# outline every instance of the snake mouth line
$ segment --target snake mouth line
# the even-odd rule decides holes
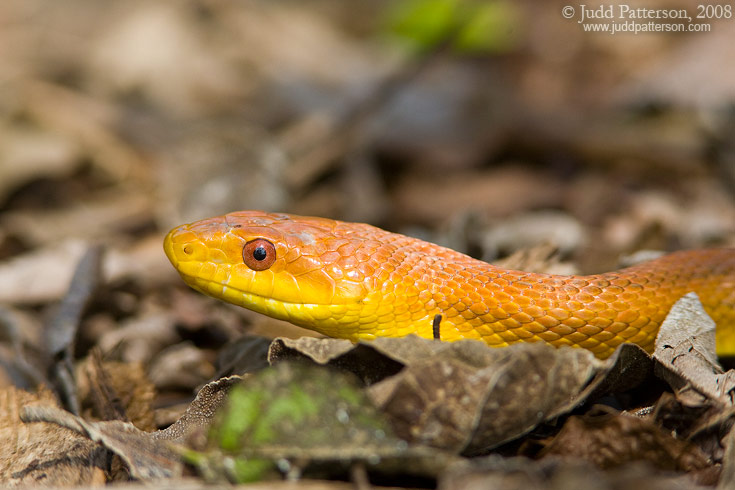
[[[223,292],[222,296],[224,296],[224,290],[228,289],[233,290],[240,294],[246,302],[253,303],[259,301],[265,303],[276,303],[281,304],[287,307],[291,306],[296,307],[318,307],[329,306],[331,303],[299,303],[280,300],[250,292],[247,292],[239,288],[188,274],[180,273],[186,283],[190,285],[194,288],[205,294],[211,294],[211,292],[197,284],[206,284],[204,285],[217,284],[223,288]]]

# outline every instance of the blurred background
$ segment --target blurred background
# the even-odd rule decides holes
[[[22,342],[37,343],[49,310],[67,291],[75,264],[91,244],[104,245],[104,279],[80,328],[77,344],[79,355],[96,344],[111,357],[145,363],[154,377],[166,372],[193,372],[194,380],[153,379],[157,386],[193,386],[213,375],[217,348],[244,331],[277,335],[289,328],[189,292],[166,260],[160,245],[166,231],[175,225],[236,210],[260,209],[365,222],[437,242],[491,261],[521,249],[550,243],[570,265],[563,271],[602,272],[618,266],[620,257],[640,251],[735,245],[735,19],[706,19],[710,32],[585,33],[578,12],[569,20],[561,14],[566,2],[492,0],[292,1],[5,0],[0,5],[0,301],[20,327]],[[683,0],[646,0],[627,4],[654,9],[684,9],[696,16],[697,3]],[[180,368],[160,368],[173,358]]]

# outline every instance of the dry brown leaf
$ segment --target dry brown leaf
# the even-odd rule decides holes
[[[59,299],[66,291],[74,271],[74,267],[87,249],[87,244],[82,241],[74,240],[57,242],[53,246],[36,249],[26,254],[17,256],[12,259],[0,264],[0,302],[14,304],[35,304]]]
[[[71,174],[80,164],[80,149],[77,143],[52,132],[34,129],[16,127],[7,127],[3,124],[0,128],[0,159],[3,163],[0,167],[0,201],[4,201],[7,195],[22,185],[35,179],[65,176]]]
[[[658,362],[656,366],[656,374],[665,380],[676,390],[680,392],[691,387],[701,394],[723,405],[731,406],[735,390],[735,378],[732,373],[724,373],[717,360],[715,349],[715,324],[702,307],[696,293],[688,293],[675,303],[661,327],[656,342],[654,357]]]
[[[603,362],[603,366],[598,372],[594,380],[589,383],[581,397],[593,400],[608,394],[623,393],[641,386],[650,386],[646,391],[650,392],[652,384],[655,379],[653,370],[654,364],[649,354],[644,351],[640,346],[633,344],[623,344],[616,349],[613,355]]]
[[[178,477],[182,474],[183,466],[178,456],[170,450],[167,444],[138,429],[130,423],[117,421],[90,422],[57,408],[46,405],[36,405],[21,409],[21,419],[28,423],[35,422],[49,422],[71,430],[103,446],[117,455],[123,460],[132,477],[143,480]]]
[[[584,228],[579,221],[569,214],[558,211],[536,211],[518,214],[510,218],[506,218],[494,224],[486,231],[482,235],[483,260],[490,261],[505,253],[521,249],[531,249],[545,245],[550,245],[561,255],[567,257],[585,245],[588,239]],[[529,269],[522,267],[512,267],[503,265],[503,267],[538,272],[548,272],[537,268]],[[554,272],[550,271],[547,273],[568,274],[576,272]]]
[[[653,414],[655,419],[665,427],[696,443],[711,459],[717,461],[723,458],[726,434],[731,431],[734,413],[733,396],[735,392],[735,371],[723,372],[717,360],[715,352],[715,325],[703,309],[697,295],[689,292],[675,304],[661,327],[654,354],[656,375],[667,382],[674,391],[674,395],[665,393],[655,405]]]
[[[218,99],[237,96],[247,85],[224,57],[212,56],[212,38],[204,34],[197,24],[197,19],[175,5],[157,4],[145,4],[123,12],[114,19],[95,41],[91,59],[87,69],[101,89],[109,93],[126,93],[132,91],[139,91],[169,110],[179,114],[196,113],[215,104]]]
[[[462,210],[475,210],[492,217],[508,216],[529,208],[552,207],[559,206],[563,199],[562,186],[560,182],[538,171],[529,173],[519,169],[501,169],[483,173],[461,173],[442,177],[441,185],[437,185],[437,178],[420,173],[407,177],[396,191],[396,202],[394,206],[396,218],[408,222],[422,222],[433,223],[445,221],[451,216]]]
[[[655,423],[680,438],[696,444],[703,453],[712,461],[722,461],[727,434],[731,429],[733,416],[735,412],[732,408],[725,408],[720,404],[704,397],[693,389],[680,391],[675,394],[664,392],[653,407],[651,415]]]
[[[89,243],[75,239],[57,241],[50,245],[38,248],[0,263],[0,302],[19,305],[35,304],[59,300],[64,295],[74,272],[74,266],[89,247]],[[117,281],[134,278],[136,281],[159,284],[165,279],[178,277],[176,273],[161,252],[161,233],[125,247],[109,249],[104,257],[102,266],[105,278],[110,281]]]
[[[370,392],[376,403],[388,414],[398,435],[407,440],[460,452],[465,449],[477,426],[477,419],[485,398],[488,380],[477,374],[477,370],[459,361],[450,359],[440,360],[432,360],[425,363],[416,363],[400,374],[374,385]],[[495,401],[490,404],[499,408],[500,402]],[[534,425],[542,420],[534,420]]]
[[[494,266],[510,269],[540,273],[568,275],[578,274],[579,272],[576,266],[568,262],[562,262],[559,255],[559,252],[555,246],[548,242],[528,248],[519,249],[509,256],[499,260],[492,262]]]
[[[219,378],[235,374],[239,375],[260,370],[268,365],[268,353],[272,340],[267,338],[249,335],[246,335],[229,342],[219,350],[217,361],[217,373],[214,378]]]
[[[555,456],[589,461],[604,470],[633,462],[645,461],[661,469],[676,471],[693,471],[702,469],[710,465],[704,454],[692,443],[677,439],[668,432],[655,425],[651,420],[606,411],[570,417],[564,425],[561,431],[541,452],[541,456]]]
[[[664,363],[674,364],[678,361],[684,361],[689,359],[679,359],[684,353],[695,352],[710,369],[721,370],[717,361],[715,342],[716,325],[704,310],[696,293],[691,292],[679,299],[670,310],[658,333],[655,347],[654,358]]]
[[[165,348],[156,355],[152,360],[149,367],[150,379],[159,390],[191,390],[211,379],[216,370],[208,358],[207,351],[194,345],[190,342],[182,342]]]
[[[572,408],[581,401],[577,398],[597,371],[599,363],[588,351],[568,348],[556,349],[545,344],[520,344],[501,349],[492,349],[480,342],[472,341],[452,343],[453,351],[449,356],[439,356],[412,363],[396,376],[372,387],[371,392],[383,410],[391,415],[398,435],[408,440],[461,452],[471,453],[492,448],[527,432],[537,425]],[[485,365],[479,368],[466,363],[467,353],[472,357],[484,357]],[[451,354],[461,354],[459,358]]]
[[[98,344],[103,353],[117,351],[120,359],[126,362],[140,362],[147,363],[164,347],[175,343],[180,340],[174,328],[174,316],[169,312],[163,311],[161,307],[153,304],[144,304],[138,315],[122,322],[117,329],[105,332],[99,339]]]
[[[171,267],[169,262],[161,254],[162,233],[157,232],[135,241],[134,243],[121,246],[119,244],[111,245],[107,250],[103,264],[104,276],[111,282],[120,282],[126,280],[133,280],[137,283],[151,285],[155,287],[174,278],[178,278],[175,270]]]
[[[154,422],[153,402],[156,394],[155,388],[148,376],[144,367],[141,363],[106,362],[100,361],[94,353],[78,366],[76,373],[77,388],[83,408],[90,407],[94,408],[94,415],[102,420],[117,420],[130,421],[138,428],[145,431],[152,431],[156,429]]]
[[[36,304],[58,300],[66,292],[73,274],[75,266],[89,246],[87,242],[75,239],[57,241],[47,246],[38,248],[0,263],[0,302],[19,305]],[[104,277],[112,282],[134,277],[136,281],[145,281],[156,284],[160,283],[163,278],[173,278],[177,275],[161,252],[161,234],[156,235],[126,248],[110,249],[103,259]]]
[[[282,80],[284,68],[290,70],[294,77],[306,84],[330,87],[349,86],[354,83],[364,84],[383,74],[390,62],[379,53],[369,49],[333,25],[322,15],[302,5],[289,8],[282,4],[250,5],[246,8],[232,8],[236,5],[231,3],[230,7],[222,10],[223,22],[237,37],[236,43],[252,47],[248,50],[238,50],[236,55],[239,62],[250,63],[267,78],[267,84]],[[291,32],[295,42],[284,42],[278,32]],[[333,90],[332,98],[338,96]]]
[[[687,182],[687,189],[690,194],[684,202],[679,196],[658,191],[647,191],[636,193],[628,198],[629,204],[624,214],[607,215],[602,232],[602,239],[607,245],[619,250],[634,250],[644,248],[663,248],[666,244],[666,240],[676,239],[682,248],[694,248],[724,240],[731,232],[735,218],[735,210],[732,205],[732,200],[722,186],[701,179]]]
[[[237,209],[285,209],[289,204],[289,196],[282,181],[286,168],[286,158],[283,149],[279,147],[272,134],[245,121],[224,121],[219,124],[206,124],[189,127],[180,135],[181,141],[175,147],[165,150],[167,164],[162,168],[161,192],[164,197],[155,207],[162,226],[171,227],[207,216],[213,216]],[[248,178],[242,178],[243,173],[247,173]]]
[[[149,223],[153,220],[153,211],[155,207],[152,197],[137,193],[109,191],[99,195],[86,196],[64,207],[54,209],[28,210],[21,210],[5,213],[0,222],[6,230],[37,246],[53,245],[59,241],[70,239],[103,240],[127,230],[134,229]]]
[[[693,36],[690,42],[678,44],[679,48],[663,54],[656,62],[647,64],[632,80],[621,87],[620,94],[625,94],[629,98],[643,98],[684,107],[697,107],[701,109],[714,109],[731,100],[734,96],[735,70],[729,62],[735,54],[735,47],[732,42],[735,28],[731,23],[717,23],[715,30],[705,36]]]
[[[349,341],[340,339],[321,339],[306,337],[295,339],[278,338],[273,341],[268,351],[268,360],[271,364],[285,360],[307,360],[320,364],[332,366],[352,372],[367,384],[371,384],[384,378],[395,374],[402,368],[404,364],[398,355],[393,352],[386,353],[379,350],[381,346],[388,345],[399,348],[405,342],[411,343],[413,341],[405,341],[398,339],[386,343],[379,339],[371,343],[360,343],[356,345]]]
[[[26,485],[38,485],[59,487],[72,486],[103,485],[106,480],[104,452],[89,440],[55,424],[43,423],[29,425],[22,422],[18,415],[24,408],[33,407],[39,404],[52,405],[57,404],[52,394],[47,389],[34,394],[13,388],[8,388],[0,391],[0,438],[3,442],[0,446],[0,485],[7,487]]]
[[[112,102],[57,83],[53,80],[29,76],[20,79],[21,85],[18,89],[24,111],[28,113],[28,117],[43,127],[60,134],[78,144],[85,152],[85,159],[116,181],[131,180],[137,183],[149,182],[151,163],[143,158],[139,149],[132,146],[118,134],[122,110]],[[92,6],[86,5],[84,10],[87,14],[94,15]]]

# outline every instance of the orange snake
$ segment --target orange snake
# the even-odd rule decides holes
[[[502,346],[521,341],[545,341],[556,346],[568,345],[586,348],[602,359],[609,356],[620,343],[633,342],[651,352],[658,329],[674,302],[689,291],[697,292],[707,312],[718,325],[717,342],[719,353],[735,354],[735,266],[735,249],[713,249],[678,252],[616,272],[585,276],[563,276],[522,272],[499,268],[450,249],[367,225],[317,218],[246,210],[177,227],[165,237],[164,249],[170,261],[190,286],[213,297],[334,337],[354,340],[412,334],[432,339],[434,315],[441,315],[440,334],[442,340],[481,339],[491,346]]]

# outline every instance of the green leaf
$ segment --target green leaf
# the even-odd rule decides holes
[[[257,391],[245,391],[239,386],[232,389],[229,395],[229,405],[237,407],[237,416],[228,416],[222,417],[219,424],[213,428],[216,432],[215,438],[219,440],[219,447],[226,451],[235,451],[241,446],[245,433],[249,431],[260,415],[262,402],[264,397],[262,393]]]
[[[470,53],[499,53],[506,52],[516,47],[521,39],[520,26],[522,22],[521,12],[513,3],[506,0],[486,1],[474,0],[403,0],[390,12],[387,29],[394,37],[420,51],[430,50],[443,42],[452,40],[452,47],[459,52]]]
[[[254,458],[249,459],[243,458],[234,458],[232,461],[232,467],[230,468],[231,480],[237,483],[250,483],[260,481],[269,473],[274,469],[274,463],[266,459]]]
[[[419,50],[429,49],[447,37],[454,27],[454,23],[456,19],[457,0],[405,0],[398,3],[393,11],[389,13],[388,31],[402,41]]]
[[[473,6],[466,22],[460,30],[455,41],[455,47],[462,52],[484,53],[489,52],[499,53],[506,52],[516,47],[520,38],[519,26],[521,22],[520,15],[517,8],[512,3],[504,1],[494,1],[496,2],[479,3]]]

